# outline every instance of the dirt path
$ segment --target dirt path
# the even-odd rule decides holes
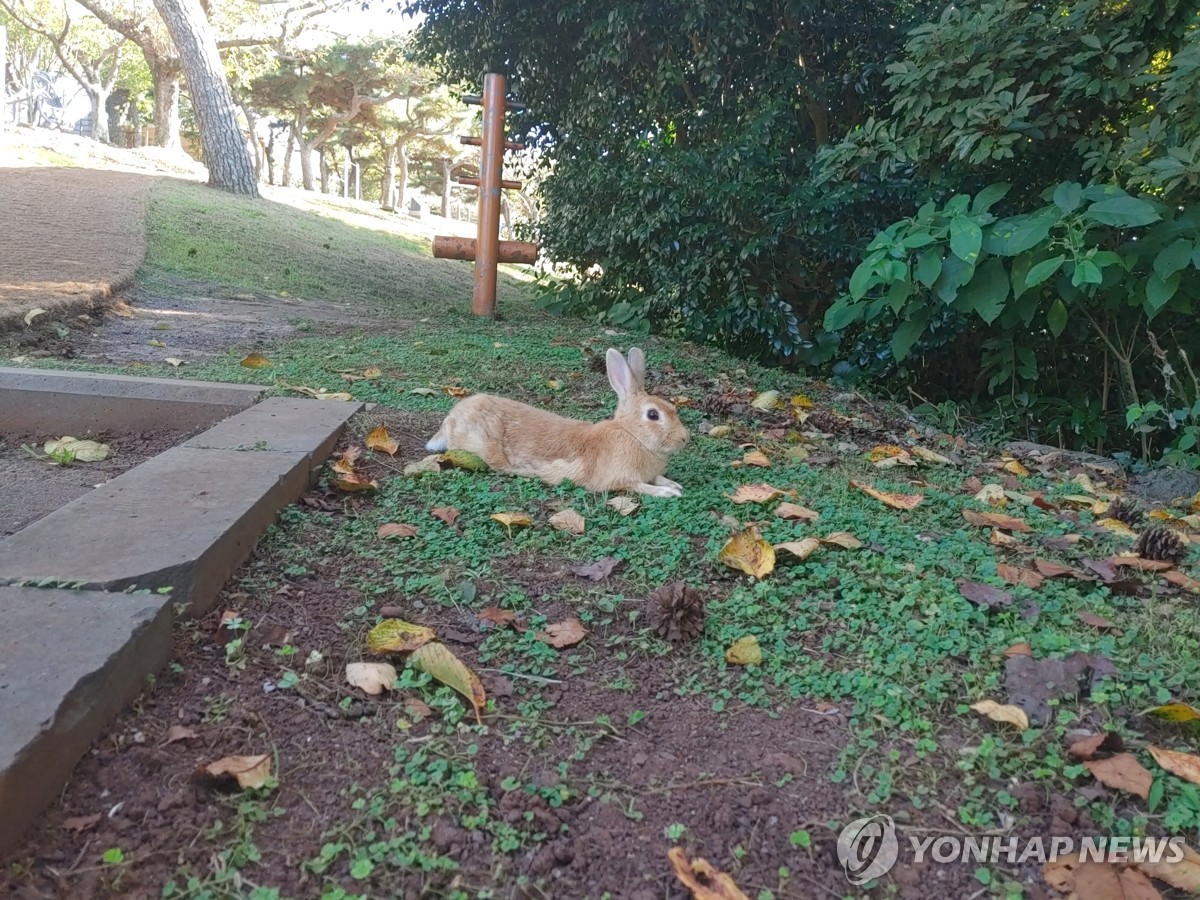
[[[147,195],[157,179],[153,176],[91,169],[30,167],[4,169],[0,181],[0,329],[21,325],[26,312],[39,307],[54,315],[84,309],[130,284],[146,250],[145,217]]]

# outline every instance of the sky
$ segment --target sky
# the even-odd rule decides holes
[[[377,0],[364,9],[358,0],[352,0],[349,4],[339,11],[325,14],[313,20],[324,30],[354,39],[393,36],[406,34],[415,28],[420,19],[401,14],[395,2]]]

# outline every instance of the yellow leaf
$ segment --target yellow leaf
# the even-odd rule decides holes
[[[722,563],[732,568],[737,569],[757,579],[762,579],[775,568],[775,555],[773,547],[759,535],[757,528],[751,526],[745,530],[735,533],[720,551],[718,558]]]
[[[799,541],[785,542],[774,545],[774,550],[783,550],[803,561],[820,547],[821,541],[816,538],[808,537]]]
[[[731,501],[736,504],[742,504],[751,502],[758,503],[766,503],[783,495],[783,491],[765,483],[740,485],[730,497]]]
[[[393,523],[387,523],[379,526],[377,530],[377,537],[382,539],[393,538],[407,538],[415,536],[418,532],[417,528],[411,524]]]
[[[532,520],[527,514],[519,512],[512,513],[506,512],[492,514],[490,518],[502,524],[510,533],[514,527],[528,527],[532,525]]]
[[[368,651],[375,654],[411,652],[436,639],[434,629],[398,619],[386,619],[372,628],[366,638],[366,646]]]
[[[871,486],[851,480],[850,485],[891,507],[901,510],[912,510],[923,501],[925,495],[912,495],[881,491]]]
[[[333,392],[322,389],[315,393],[315,399],[321,400],[340,401],[348,402],[353,400],[353,396],[347,392]]]
[[[1089,476],[1083,473],[1079,473],[1071,478],[1070,482],[1077,485],[1090,494],[1100,495],[1104,493],[1092,482]]]
[[[867,461],[874,462],[893,457],[909,455],[905,449],[896,445],[876,445],[866,456]]]
[[[738,665],[759,665],[762,661],[761,649],[756,637],[752,634],[736,639],[726,652],[726,661],[731,664]]]
[[[772,390],[759,393],[751,402],[751,406],[760,410],[771,410],[782,407],[783,404],[780,392]]]
[[[382,376],[382,370],[377,367],[370,367],[365,369],[362,376],[365,379],[376,379]]]
[[[549,523],[557,529],[571,534],[580,535],[585,532],[585,520],[582,515],[572,509],[565,509],[549,517]]]
[[[1018,459],[1010,459],[1002,467],[1003,471],[1021,477],[1028,477],[1031,473]]]
[[[1177,702],[1156,707],[1148,710],[1147,714],[1151,715],[1168,722],[1181,723],[1200,720],[1200,711],[1185,703]]]
[[[975,495],[973,499],[980,502],[986,503],[995,507],[1003,507],[1007,505],[1008,498],[1002,486],[997,484],[987,484]]]
[[[807,395],[801,394],[796,394],[791,399],[791,404],[794,408],[803,409],[813,408],[814,405],[812,400]]]
[[[424,645],[416,650],[409,659],[412,666],[416,669],[424,672],[463,695],[472,705],[477,721],[481,723],[481,713],[486,703],[486,692],[477,675],[472,671],[443,644],[435,642]]]
[[[365,440],[366,446],[372,450],[394,456],[399,448],[398,442],[390,436],[385,426],[379,426],[368,433]]]
[[[1190,512],[1193,513],[1200,514],[1200,490],[1189,500],[1187,505]]]
[[[936,452],[920,446],[916,446],[912,448],[911,453],[919,459],[927,462],[944,465],[952,465],[953,463],[949,458]]]
[[[1119,520],[1111,518],[1103,518],[1096,521],[1096,524],[1112,532],[1130,537],[1136,537],[1136,532],[1127,524]]]
[[[819,518],[819,513],[806,507],[789,502],[779,503],[775,510],[775,515],[780,518],[792,520],[815,521]]]
[[[395,688],[397,677],[396,669],[388,663],[370,662],[356,662],[346,664],[345,676],[347,683],[371,695],[377,695]]]
[[[695,900],[749,900],[729,875],[714,869],[705,859],[698,857],[689,862],[682,848],[674,846],[668,853],[668,857],[679,881],[690,890]]]
[[[270,777],[272,757],[270,753],[252,756],[228,756],[207,765],[204,771],[215,777],[228,776],[234,778],[239,786],[244,789],[256,789],[264,787]]]
[[[713,427],[709,432],[709,436],[715,438],[721,438],[726,437],[732,434],[734,429],[730,426],[726,425],[719,425]]]
[[[1083,495],[1065,495],[1057,500],[1076,506],[1088,508],[1094,511],[1100,502],[1094,497]]]
[[[741,462],[745,465],[751,465],[761,467],[770,467],[771,463],[768,457],[762,451],[755,449],[746,453]]]
[[[272,364],[269,359],[262,355],[258,354],[249,354],[241,360],[241,365],[250,368],[263,368],[270,367]]]
[[[860,549],[864,546],[863,542],[847,532],[841,531],[829,533],[826,537],[821,539],[822,543],[835,545],[850,550]]]
[[[148,343],[148,345],[158,348],[165,348],[166,346],[165,342],[157,339],[151,339]]]
[[[1191,754],[1160,747],[1153,745],[1148,745],[1148,749],[1154,759],[1160,767],[1182,779],[1195,784],[1200,784],[1200,757]]]
[[[443,388],[448,395],[457,398],[467,397],[470,393],[469,390],[460,386],[448,385]]]
[[[362,492],[378,490],[378,483],[354,472],[339,473],[330,479],[329,483],[336,488],[345,492]]]
[[[1002,705],[993,700],[986,699],[972,705],[970,708],[994,721],[1013,725],[1019,731],[1026,731],[1030,726],[1027,714],[1020,707],[1013,705]]]

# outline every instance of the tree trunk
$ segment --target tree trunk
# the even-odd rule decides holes
[[[264,150],[264,154],[267,171],[267,182],[270,186],[275,184],[275,146],[277,139],[277,135],[274,128],[268,129],[268,138]]]
[[[91,107],[91,137],[95,140],[105,143],[110,143],[109,122],[107,107],[109,92],[104,86],[94,84],[89,87],[87,91]]]
[[[151,76],[153,84],[154,102],[155,145],[166,149],[175,150],[181,149],[181,124],[180,111],[181,73],[172,66],[151,69]]]
[[[398,149],[398,160],[399,164],[398,179],[398,185],[396,201],[396,207],[404,212],[409,176],[409,172],[408,159],[405,145],[401,144]]]
[[[449,158],[441,159],[442,176],[441,209],[441,214],[443,218],[449,218],[450,211],[452,175],[451,162]]]
[[[211,186],[237,194],[258,197],[258,190],[252,161],[238,124],[235,108],[213,32],[198,0],[154,0],[154,4],[172,36],[187,75],[192,103],[196,116]]]
[[[383,171],[381,182],[381,193],[380,202],[381,208],[387,211],[395,210],[394,195],[394,187],[397,156],[396,146],[390,145],[385,152]]]
[[[320,183],[320,189],[323,194],[329,194],[330,178],[330,169],[326,155],[322,147],[318,152]]]
[[[295,151],[295,146],[296,142],[295,138],[297,129],[294,122],[289,128],[282,170],[280,186],[291,187],[292,167],[292,162]]]
[[[305,191],[315,191],[315,183],[312,168],[312,146],[301,138],[298,142],[301,166],[302,186]]]

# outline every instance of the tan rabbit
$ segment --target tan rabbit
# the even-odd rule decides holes
[[[673,405],[645,393],[645,356],[639,348],[631,348],[627,360],[614,348],[606,353],[607,375],[619,399],[614,418],[594,424],[565,418],[509,399],[483,394],[470,396],[456,404],[426,447],[433,453],[456,448],[474,453],[499,472],[542,479],[552,485],[567,479],[596,492],[627,490],[665,498],[681,496],[682,486],[664,477],[669,455],[681,449],[690,438]]]

